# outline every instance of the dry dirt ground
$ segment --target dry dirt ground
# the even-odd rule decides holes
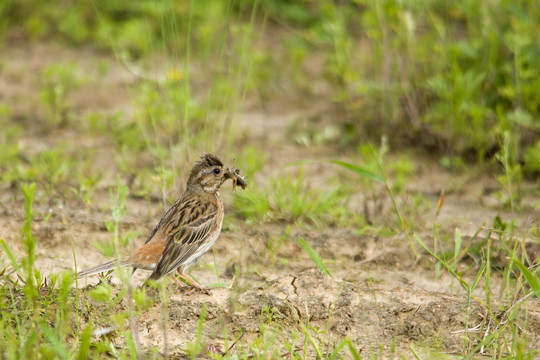
[[[290,234],[286,233],[287,223],[248,224],[232,215],[231,201],[234,194],[227,186],[223,191],[227,208],[224,229],[214,248],[220,281],[231,286],[203,291],[185,291],[169,284],[170,300],[165,321],[159,299],[136,320],[142,347],[158,346],[161,352],[181,354],[180,349],[193,340],[203,305],[207,312],[202,335],[210,348],[221,350],[232,343],[224,337],[234,338],[244,331],[244,339],[257,336],[263,318],[290,332],[308,321],[313,328],[325,329],[330,348],[347,336],[363,355],[376,354],[388,356],[395,345],[397,354],[411,355],[410,342],[451,354],[459,354],[463,348],[462,334],[467,322],[472,331],[489,316],[484,305],[473,299],[468,321],[466,317],[466,297],[459,285],[443,272],[436,278],[433,260],[418,248],[419,258],[415,257],[404,235],[382,236],[359,234],[353,229],[309,227],[293,227]],[[129,114],[131,109],[130,97],[126,85],[133,81],[133,76],[112,58],[86,49],[73,50],[53,44],[33,44],[3,50],[0,77],[0,102],[10,104],[13,121],[24,117],[36,120],[36,126],[25,127],[19,144],[29,154],[36,153],[62,141],[98,151],[96,167],[107,170],[90,206],[77,202],[37,203],[33,228],[37,241],[36,266],[46,274],[74,268],[72,240],[78,267],[82,269],[105,260],[93,246],[93,242],[111,240],[103,222],[110,217],[108,187],[115,177],[112,150],[92,137],[76,137],[69,129],[41,135],[39,123],[43,116],[39,103],[37,73],[53,63],[75,63],[89,80],[69,96],[71,106],[82,116],[89,111],[111,112],[119,110]],[[416,163],[413,178],[407,185],[407,193],[424,195],[426,206],[418,218],[417,234],[432,247],[433,219],[439,224],[441,233],[450,234],[458,227],[466,240],[482,226],[490,226],[496,214],[505,219],[518,218],[518,227],[525,229],[538,220],[538,214],[531,211],[514,215],[500,208],[489,190],[498,186],[494,179],[476,174],[451,174],[428,160]],[[295,160],[318,157],[318,153],[296,144],[285,135],[288,123],[300,115],[308,117],[319,111],[314,107],[262,112],[253,103],[238,118],[237,124],[241,133],[266,154],[267,164],[250,182],[261,184],[281,171],[291,171],[285,165]],[[21,196],[7,184],[0,184],[0,235],[17,255],[22,253],[19,233],[24,217]],[[163,213],[163,204],[129,196],[126,215],[121,224],[122,232],[131,229],[140,233],[133,245],[141,243]],[[529,328],[524,334],[532,344],[540,342],[540,303],[531,298],[523,306],[527,309]],[[294,241],[299,235],[312,245],[326,261],[333,277],[323,275]],[[210,253],[191,272],[204,284],[217,283],[213,257]],[[323,178],[337,169],[313,164],[306,167],[307,179]],[[384,194],[384,206],[373,219],[375,223],[392,212],[389,200]],[[462,266],[469,281],[478,268],[471,259]],[[434,213],[441,190],[447,190],[444,204],[437,218]],[[99,66],[104,63],[109,67],[108,76],[100,79],[96,76]],[[132,282],[139,285],[148,274],[138,271]],[[284,236],[286,241],[272,249],[269,243]],[[501,280],[495,275],[493,289],[499,290]],[[360,205],[366,196],[360,188],[357,201]],[[95,304],[95,314],[85,313],[89,318],[99,313],[99,304]],[[87,283],[96,284],[96,278],[90,278]],[[475,294],[484,297],[482,288]],[[107,326],[106,318],[102,320],[101,326]]]

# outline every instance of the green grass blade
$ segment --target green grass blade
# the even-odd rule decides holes
[[[192,350],[189,355],[191,359],[196,359],[203,349],[202,337],[203,331],[203,327],[205,319],[206,313],[206,303],[204,303],[202,307],[197,326],[196,338]]]
[[[523,274],[526,280],[531,287],[536,296],[536,297],[540,299],[540,282],[539,278],[535,275],[522,263],[516,259],[513,259],[514,264],[518,267]]]
[[[385,182],[385,178],[382,176],[374,173],[366,169],[350,163],[339,160],[327,160],[327,162],[340,166],[356,173],[361,176],[377,181],[381,182]],[[309,159],[298,161],[287,164],[287,166],[292,166],[308,164],[324,162],[325,161],[320,161]]]
[[[125,338],[128,349],[130,356],[131,359],[139,359],[141,358],[138,354],[136,345],[131,332],[128,330],[125,334]]]
[[[457,267],[457,263],[461,248],[462,243],[462,239],[460,231],[456,227],[455,232],[455,244],[453,260],[453,265],[454,271]]]
[[[337,358],[339,354],[346,345],[348,345],[347,342],[348,338],[345,338],[342,342],[337,345],[332,352],[327,358],[326,360],[333,360]]]
[[[80,340],[80,346],[79,351],[77,356],[77,360],[83,360],[88,359],[90,350],[90,346],[92,333],[92,325],[89,323],[86,327],[82,333]]]
[[[426,246],[418,236],[417,234],[414,234],[414,238],[417,243],[426,251],[433,257],[450,272],[450,274],[456,278],[459,282],[462,287],[468,292],[469,292],[470,288],[468,284],[462,279],[462,277],[457,274],[452,267],[448,263],[438,256]]]
[[[0,242],[6,254],[9,259],[11,264],[20,275],[21,271],[21,270],[19,265],[15,258],[9,249],[4,239],[0,239]]]
[[[321,271],[326,274],[330,276],[332,276],[328,269],[327,268],[318,254],[303,238],[298,238],[297,241],[298,243],[311,259],[319,269]]]
[[[361,360],[360,354],[358,352],[354,347],[350,339],[348,338],[345,339],[350,352],[352,356],[355,360]]]
[[[353,164],[338,160],[329,160],[329,162],[338,165],[356,173],[361,176],[377,181],[381,182],[385,182],[385,178],[382,176],[371,172],[363,168]]]
[[[421,358],[416,350],[416,347],[414,342],[411,342],[411,343],[409,347],[415,358],[415,359],[420,360],[421,360]]]
[[[316,359],[323,359],[323,356],[321,351],[317,343],[317,341],[311,334],[311,330],[310,332],[311,326],[309,325],[309,321],[308,319],[308,323],[304,325],[303,323],[301,328],[307,342],[309,342],[316,353]]]
[[[470,287],[471,291],[474,291],[483,274],[487,267],[487,263],[485,262],[483,262],[481,267],[476,276],[473,282]]]
[[[52,346],[59,357],[64,359],[68,359],[69,355],[67,350],[62,342],[58,336],[51,330],[49,326],[46,322],[41,322],[40,327],[45,337]]]

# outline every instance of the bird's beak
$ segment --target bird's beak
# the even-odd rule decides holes
[[[238,185],[243,189],[247,188],[247,184],[246,182],[242,176],[240,176],[240,170],[238,169],[233,170],[233,169],[228,168],[225,173],[225,177],[230,178],[233,182],[233,189]]]

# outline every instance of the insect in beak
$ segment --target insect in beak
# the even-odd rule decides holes
[[[244,179],[244,177],[240,175],[240,170],[238,169],[230,170],[232,169],[228,168],[225,174],[228,177],[233,180],[233,190],[238,186],[239,186],[243,189],[247,188],[247,183]]]

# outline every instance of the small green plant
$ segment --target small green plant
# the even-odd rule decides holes
[[[234,201],[234,205],[237,210],[242,216],[251,221],[256,220],[260,221],[271,218],[271,207],[269,195],[265,190],[250,184],[250,191],[235,196]]]
[[[27,172],[28,179],[36,179],[45,190],[46,194],[50,197],[56,190],[61,188],[60,185],[66,181],[68,177],[68,171],[75,162],[67,156],[66,150],[62,147],[54,149],[46,150],[33,159],[32,165]]]
[[[263,261],[263,266],[275,266],[276,263],[285,264],[289,263],[286,258],[278,256],[278,253],[284,244],[290,241],[292,230],[292,225],[287,225],[284,230],[279,236],[271,236],[266,240],[265,249],[259,254],[259,258]]]
[[[22,260],[22,266],[25,271],[25,283],[24,292],[30,302],[37,294],[36,273],[34,268],[35,256],[36,240],[32,233],[32,223],[34,215],[33,211],[34,195],[36,187],[35,183],[30,184],[23,184],[22,188],[24,199],[25,222],[21,230],[21,239],[24,247],[24,251],[27,256]]]
[[[40,92],[41,101],[46,110],[48,123],[53,127],[64,127],[68,124],[70,115],[69,114],[70,107],[68,99],[69,94],[80,85],[80,80],[78,77],[78,70],[75,65],[67,64],[54,64],[43,70],[41,77],[42,88]]]
[[[319,119],[299,119],[289,124],[287,131],[295,142],[306,147],[334,144],[341,136],[339,129],[335,124],[320,124],[315,121]]]
[[[323,191],[308,188],[305,184],[303,170],[301,168],[295,177],[290,176],[272,179],[270,186],[264,189],[256,188],[235,196],[235,208],[248,219],[255,219],[259,221],[274,220],[285,220],[291,222],[301,221],[315,223],[336,223],[347,217],[348,211],[345,205],[349,191],[343,187],[337,187],[333,190]]]
[[[192,360],[196,359],[203,349],[205,344],[202,338],[203,329],[206,313],[206,304],[204,304],[200,312],[199,320],[197,326],[196,337],[195,341],[187,346],[187,352],[189,356]]]
[[[79,173],[77,176],[79,185],[75,187],[72,190],[85,204],[90,205],[93,196],[102,178],[102,173],[95,171],[97,172],[87,174],[83,174]]]
[[[48,148],[37,154],[30,156],[16,146],[9,149],[15,157],[8,161],[9,154],[4,158],[0,154],[0,170],[3,158],[11,165],[3,175],[3,179],[8,182],[12,182],[17,188],[21,181],[36,182],[39,195],[43,195],[58,202],[64,200],[70,193],[74,193],[87,203],[101,180],[102,173],[94,167],[93,159],[94,153],[85,149],[79,149],[72,151],[67,151],[67,144],[61,144],[56,147]],[[20,161],[25,160],[28,155],[28,161]]]
[[[64,272],[60,274],[51,274],[46,277],[35,266],[37,240],[32,233],[32,224],[34,216],[34,196],[36,188],[36,183],[22,184],[25,219],[20,235],[24,252],[20,261],[15,257],[4,240],[0,240],[3,249],[11,265],[11,269],[5,269],[0,278],[0,347],[2,351],[2,356],[9,359],[26,358],[73,358],[89,352],[91,326],[87,326],[83,332],[77,331],[81,320],[72,289],[74,277],[71,272]]]
[[[170,200],[167,194],[167,190],[173,188],[173,186],[176,174],[172,170],[161,167],[155,169],[156,175],[154,181],[159,182],[162,194],[162,199],[165,209],[168,205]],[[179,188],[176,185],[175,189]],[[175,193],[175,198],[177,195]]]
[[[300,246],[304,251],[310,258],[314,263],[320,271],[330,276],[332,276],[330,272],[318,254],[315,249],[314,249],[302,238],[298,238],[297,241]]]
[[[411,235],[411,220],[404,211],[408,208],[399,205],[396,192],[401,192],[407,177],[410,175],[412,165],[404,158],[399,159],[399,161],[389,165],[384,164],[385,158],[389,150],[387,139],[384,135],[381,141],[381,145],[376,153],[372,145],[368,144],[360,149],[366,158],[369,151],[369,161],[363,167],[350,163],[338,160],[332,160],[328,162],[338,165],[359,175],[361,183],[366,185],[362,187],[364,191],[374,188],[376,183],[384,183],[384,187],[392,202],[398,222],[398,226],[405,234],[409,242],[411,248],[416,256],[416,250]],[[410,212],[410,217],[414,219],[413,217],[417,209],[417,204],[422,202],[422,197],[416,197]],[[394,186],[390,181],[390,176],[386,174],[386,168],[393,169],[396,175],[397,180]],[[379,196],[380,192],[370,190]],[[368,217],[369,213],[364,215]]]
[[[242,154],[238,157],[233,160],[238,161],[236,166],[242,171],[242,175],[244,175],[249,179],[253,179],[256,173],[260,172],[266,164],[267,160],[267,155],[255,147],[251,145],[246,146],[242,147]]]
[[[515,236],[515,224],[503,222],[501,218],[497,216],[493,221],[493,227],[479,229],[473,237],[465,241],[457,228],[454,232],[453,249],[446,252],[435,253],[415,234],[415,241],[451,275],[453,279],[457,281],[466,294],[466,319],[463,334],[463,354],[469,359],[479,353],[494,355],[504,353],[515,356],[521,353],[531,357],[535,353],[534,349],[526,348],[522,342],[513,342],[516,338],[518,329],[524,326],[521,306],[530,296],[540,295],[540,290],[536,275],[523,262],[527,254],[520,249],[520,238]],[[469,327],[471,305],[474,301],[478,302],[488,314],[488,318],[474,328]],[[493,290],[492,270],[496,267],[500,270],[504,284],[503,289],[497,296]],[[478,259],[477,266],[464,267],[462,260],[466,255]],[[503,253],[508,262],[501,264],[497,259],[497,253]],[[484,296],[480,297],[475,293],[475,289],[484,289]],[[522,273],[524,277],[516,277],[514,266]],[[481,236],[481,231],[486,231],[485,235]],[[526,289],[526,284],[530,286],[530,290]],[[475,334],[482,334],[481,338]],[[522,292],[529,294],[523,296]]]
[[[522,175],[521,165],[516,160],[516,152],[517,150],[516,145],[509,132],[504,132],[502,143],[500,150],[496,155],[497,160],[500,162],[503,168],[503,174],[497,177],[497,179],[503,188],[500,192],[499,196],[503,204],[509,206],[512,211],[516,210],[520,202],[520,191]]]
[[[18,144],[18,140],[23,129],[18,125],[10,122],[11,113],[11,109],[9,106],[0,104],[0,126],[2,130],[0,134],[0,180],[7,183],[14,182],[19,179],[17,168],[19,167],[20,159],[20,150]]]
[[[123,184],[120,178],[117,178],[117,183],[115,188],[110,187],[109,191],[110,195],[112,220],[107,220],[105,224],[108,232],[112,234],[112,242],[102,243],[95,242],[94,245],[102,254],[108,257],[114,256],[119,257],[123,256],[126,248],[132,240],[138,236],[139,234],[130,230],[126,233],[120,233],[120,225],[126,211],[126,200],[129,190],[127,186]]]

